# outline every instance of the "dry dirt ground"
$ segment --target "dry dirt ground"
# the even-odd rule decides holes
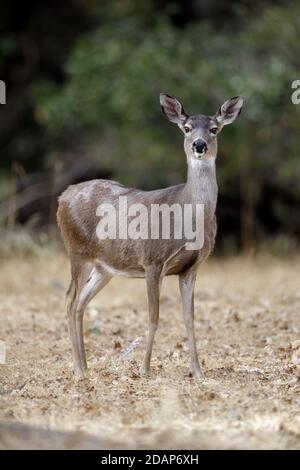
[[[152,370],[148,378],[139,377],[138,372],[144,350],[147,321],[145,281],[116,278],[94,299],[85,315],[85,339],[89,368],[87,377],[79,381],[72,376],[70,346],[67,330],[64,292],[69,280],[68,259],[60,252],[43,250],[34,256],[10,258],[1,262],[0,285],[0,339],[6,343],[7,363],[0,366],[0,448],[28,447],[177,448],[274,448],[300,448],[300,259],[248,258],[212,259],[199,270],[195,298],[195,310],[197,342],[205,376],[204,382],[188,377],[188,355],[185,332],[182,320],[177,277],[164,279],[161,301],[161,318],[153,353]]]

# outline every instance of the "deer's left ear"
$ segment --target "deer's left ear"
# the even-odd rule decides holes
[[[216,120],[222,125],[226,125],[232,123],[239,115],[241,111],[243,104],[243,98],[239,96],[235,97],[234,97],[229,100],[225,101],[219,110],[216,115]]]
[[[171,122],[173,122],[179,125],[183,123],[188,117],[188,116],[185,112],[181,103],[175,98],[165,93],[160,93],[160,102],[161,108],[163,112]]]

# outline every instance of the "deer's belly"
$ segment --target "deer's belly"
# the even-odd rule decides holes
[[[94,261],[97,266],[105,271],[112,276],[121,276],[133,278],[145,278],[147,267],[154,264],[161,267],[163,275],[176,275],[181,273],[195,264],[203,261],[207,258],[211,251],[213,246],[212,240],[206,238],[203,247],[199,250],[187,250],[184,245],[179,244],[171,249],[169,244],[162,244],[155,246],[143,253],[143,259],[139,256],[138,252],[134,252],[134,250],[130,250],[128,258],[124,256],[124,252],[115,253],[116,256],[112,256],[112,252],[106,254],[107,256],[102,252],[101,256]]]
[[[136,267],[128,266],[120,266],[116,263],[109,263],[102,260],[96,260],[96,265],[101,269],[102,269],[112,276],[120,276],[134,278],[144,278],[145,276],[145,269],[141,266],[134,266]]]

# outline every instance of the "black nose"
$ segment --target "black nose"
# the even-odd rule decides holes
[[[207,150],[207,145],[205,141],[201,139],[197,139],[193,144],[193,148],[199,153],[206,152]]]

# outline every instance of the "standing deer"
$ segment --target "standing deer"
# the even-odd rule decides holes
[[[185,183],[158,190],[144,191],[126,187],[114,181],[94,180],[70,186],[60,197],[57,215],[58,223],[71,263],[71,282],[68,291],[68,316],[75,375],[82,375],[87,367],[83,337],[83,314],[89,302],[111,279],[114,275],[121,276],[146,278],[148,299],[149,319],[149,328],[146,351],[140,373],[146,375],[149,371],[153,344],[159,318],[159,297],[162,278],[166,275],[178,275],[183,307],[183,315],[186,328],[190,353],[190,375],[202,377],[196,347],[194,327],[194,288],[198,266],[206,259],[213,250],[217,228],[215,212],[218,192],[215,165],[217,153],[217,137],[223,126],[232,123],[240,113],[243,103],[242,97],[235,97],[225,102],[214,116],[198,115],[188,116],[179,101],[163,92],[160,97],[161,109],[170,121],[178,125],[184,135],[184,148],[187,160],[187,179]],[[186,238],[177,239],[173,236],[169,239],[165,239],[161,236],[157,239],[100,239],[97,235],[97,208],[100,202],[111,203],[117,210],[117,202],[120,196],[126,196],[129,204],[139,203],[149,208],[153,204],[180,204],[180,206],[202,204],[204,208],[204,242],[200,249],[186,250]]]

